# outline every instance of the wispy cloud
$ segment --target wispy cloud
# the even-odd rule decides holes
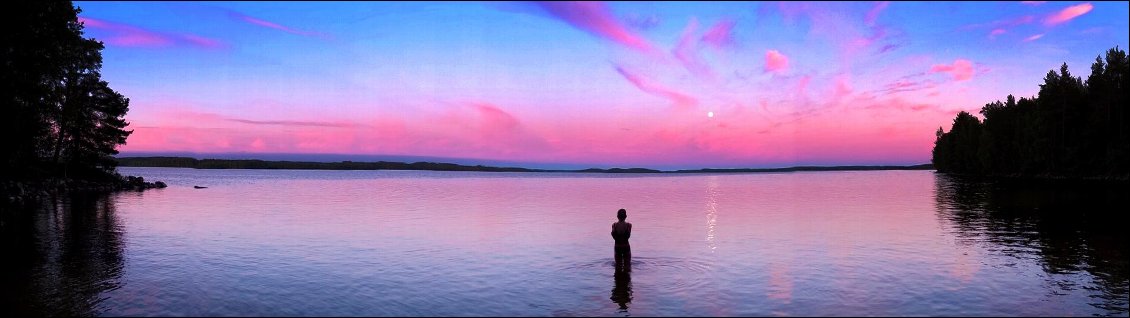
[[[713,72],[703,59],[699,56],[698,51],[697,42],[695,39],[695,35],[698,25],[697,19],[692,17],[688,24],[684,29],[672,53],[691,73],[697,76],[705,78],[713,78]]]
[[[890,2],[888,1],[882,1],[877,3],[874,7],[868,11],[865,17],[865,23],[870,26],[874,25],[879,16],[881,12],[889,6]]]
[[[659,25],[661,21],[659,17],[655,15],[650,15],[628,14],[625,19],[628,25],[641,30],[650,30],[654,28]]]
[[[102,39],[105,43],[112,45],[136,47],[161,47],[170,45],[175,41],[167,36],[162,34],[126,24],[85,17],[80,17],[77,19],[87,27],[98,29],[107,30],[113,34]]]
[[[735,44],[733,38],[732,31],[735,25],[735,21],[728,19],[723,19],[715,24],[705,32],[701,39],[702,42],[717,48],[733,46]]]
[[[764,68],[766,72],[772,72],[779,73],[787,69],[789,64],[788,57],[776,50],[768,50],[765,56],[766,62]]]
[[[998,29],[993,29],[990,33],[989,37],[992,39],[999,35],[1007,33],[1007,32],[1005,29],[1001,28],[996,28]]]
[[[234,18],[254,25],[277,30],[292,34],[304,36],[325,37],[324,34],[317,32],[299,30],[274,22],[269,21],[233,11],[229,11],[228,14]]]
[[[939,73],[939,72],[951,74],[956,81],[963,81],[972,79],[974,73],[973,64],[971,61],[963,59],[957,59],[951,65],[943,64],[937,64],[932,66],[930,70],[931,73]]]
[[[81,16],[77,19],[87,28],[106,32],[107,36],[96,38],[107,44],[115,46],[157,48],[184,45],[202,48],[220,48],[226,46],[221,41],[189,33],[177,34],[154,31],[128,24]]]
[[[896,49],[903,46],[900,44],[888,44],[886,45],[885,45],[879,49],[878,53],[884,53],[895,50]]]
[[[1047,2],[1048,1],[1021,1],[1022,4],[1033,6],[1037,6]]]
[[[883,111],[888,110],[893,110],[915,112],[927,111],[948,114],[949,112],[942,109],[937,105],[921,103],[911,102],[896,98],[888,100],[881,103],[874,103],[862,108],[866,109],[879,110]]]
[[[213,48],[221,48],[225,46],[225,44],[218,40],[200,36],[190,34],[186,34],[182,36],[184,40],[193,44],[200,47]]]
[[[1042,33],[1040,34],[1036,34],[1028,37],[1023,40],[1023,42],[1029,42],[1034,41],[1043,37],[1045,35]]]
[[[1081,4],[1068,7],[1048,17],[1044,20],[1044,24],[1050,26],[1061,24],[1069,21],[1090,12],[1093,8],[1093,4],[1087,3]]]
[[[778,2],[776,7],[786,22],[790,23],[797,17],[809,19],[809,36],[822,36],[830,43],[839,47],[841,57],[845,62],[859,58],[860,53],[871,53],[876,49],[891,44],[893,37],[901,34],[898,30],[878,23],[878,17],[889,5],[882,2],[877,3],[866,12],[859,15],[856,10],[852,10],[848,4],[830,4],[826,5],[807,2]]]
[[[162,115],[162,121],[173,122],[185,125],[219,125],[225,122],[239,123],[243,124],[277,126],[308,127],[344,128],[355,127],[362,127],[366,125],[348,121],[311,121],[289,120],[266,120],[242,118],[223,115],[211,112],[201,111],[188,107],[172,105],[167,107]]]
[[[804,98],[807,92],[808,87],[812,80],[812,76],[806,76],[801,77],[795,89],[795,94],[800,98]]]
[[[692,107],[698,104],[697,99],[691,96],[671,88],[665,86],[641,75],[630,71],[616,64],[615,68],[617,72],[640,90],[650,94],[668,99],[675,103],[676,106],[683,107]]]
[[[991,22],[965,25],[959,28],[959,30],[986,29],[1005,29],[1031,23],[1035,21],[1035,17],[1031,15],[1025,15],[1014,18],[997,20]]]
[[[930,89],[937,87],[937,82],[930,80],[913,80],[910,78],[902,78],[891,83],[884,85],[882,89],[878,90],[877,92],[885,95],[890,94]]]
[[[536,2],[539,6],[556,18],[589,33],[612,41],[630,48],[647,53],[654,53],[654,46],[641,36],[630,31],[615,18],[604,2]]]
[[[354,127],[359,125],[352,123],[332,122],[310,121],[273,120],[256,120],[236,118],[225,118],[225,120],[246,124],[261,125],[297,126],[318,127],[329,127],[333,128]]]

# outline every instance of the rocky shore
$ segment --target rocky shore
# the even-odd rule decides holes
[[[27,202],[43,196],[68,192],[105,192],[128,191],[142,191],[147,189],[162,188],[168,187],[165,183],[160,181],[152,182],[145,181],[143,177],[117,175],[110,179],[97,181],[55,178],[31,181],[3,181],[0,185],[0,200],[5,200],[9,203],[16,203]]]

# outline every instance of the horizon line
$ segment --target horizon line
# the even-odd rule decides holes
[[[583,172],[587,170],[634,170],[641,172],[746,172],[770,172],[782,170],[799,169],[856,170],[867,170],[867,168],[888,168],[870,170],[899,170],[932,168],[933,163],[924,163],[900,165],[896,164],[850,164],[828,165],[800,165],[765,167],[734,167],[730,168],[704,167],[673,169],[663,169],[640,167],[609,165],[605,168],[578,164],[557,164],[561,165],[572,165],[579,168],[540,168],[517,165],[485,165],[481,163],[474,163],[470,164],[447,161],[390,161],[386,160],[366,161],[343,160],[331,161],[287,160],[280,160],[260,158],[226,158],[190,157],[170,154],[160,155],[145,155],[119,154],[114,158],[190,158],[196,160],[253,160],[273,162],[302,163],[377,163],[381,162],[411,164],[425,163],[436,164],[447,164],[460,166],[505,169],[523,169],[532,172]],[[429,159],[453,159],[457,160],[465,158],[451,158],[424,156],[394,155],[336,154],[267,153],[269,155],[291,156],[296,155],[306,155],[392,157],[397,157]],[[495,161],[499,163],[508,164],[501,160],[479,159],[464,159],[468,160]],[[214,153],[219,154],[237,155],[254,154],[255,153]],[[298,170],[311,170],[309,169],[294,169]]]

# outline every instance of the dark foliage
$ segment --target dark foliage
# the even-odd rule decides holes
[[[980,111],[983,121],[966,112],[959,112],[949,132],[945,132],[939,127],[932,160],[938,171],[982,175],[1060,177],[1111,178],[1125,179],[1130,173],[1130,116],[1127,101],[1127,81],[1128,65],[1126,52],[1116,47],[1106,51],[1105,61],[1102,56],[1097,57],[1086,80],[1071,75],[1065,62],[1058,71],[1048,71],[1037,97],[1017,99],[1010,94],[1004,102],[998,101],[986,104]]]
[[[5,5],[3,19],[8,25],[0,40],[0,64],[0,113],[0,149],[0,176],[13,179],[31,179],[60,176],[79,178],[94,178],[114,174],[116,146],[124,143],[129,133],[124,116],[128,110],[129,100],[109,87],[101,77],[103,43],[83,37],[83,26],[76,17],[80,11],[69,1],[50,0],[46,1],[18,0]]]

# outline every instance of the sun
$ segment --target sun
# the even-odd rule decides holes
[[[712,118],[714,117],[714,113],[711,111],[707,113],[707,117]]]

